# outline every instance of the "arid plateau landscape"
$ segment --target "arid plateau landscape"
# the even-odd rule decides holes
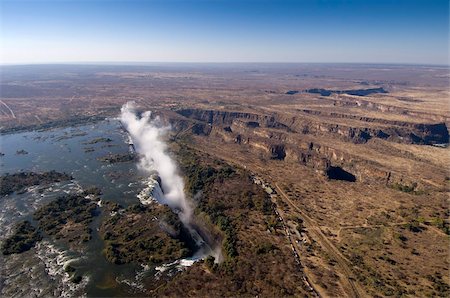
[[[450,118],[449,67],[419,65],[254,63],[217,64],[161,63],[128,65],[45,65],[1,66],[0,107],[1,241],[0,272],[0,296],[72,296],[267,297],[448,297],[450,293],[450,225],[449,216],[450,170],[449,132]]]

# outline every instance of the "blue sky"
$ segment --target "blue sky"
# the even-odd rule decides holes
[[[120,62],[334,62],[448,64],[449,34],[449,0],[376,0],[307,1],[209,0],[186,1],[178,0],[55,0],[51,1],[1,0],[1,63]]]

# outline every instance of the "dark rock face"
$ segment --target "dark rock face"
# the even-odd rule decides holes
[[[252,121],[248,121],[250,122],[247,122],[246,126],[250,128],[256,128],[260,126],[258,122]]]
[[[250,120],[251,121],[257,121],[261,118],[265,117],[260,115],[250,113],[240,112],[233,112],[213,110],[189,109],[178,110],[177,113],[183,116],[197,120],[206,122],[212,124],[231,125],[233,120],[237,118]]]
[[[436,144],[449,143],[449,134],[448,129],[445,123],[438,123],[436,124],[421,124],[417,125],[417,129],[422,132],[423,132],[421,140],[424,144]]]
[[[309,89],[305,90],[305,92],[310,93],[316,94],[320,94],[322,96],[329,96],[333,93],[331,91],[324,89],[312,88],[314,89]]]
[[[219,126],[232,127],[233,123],[242,122],[245,127],[250,128],[273,128],[291,132],[298,132],[304,134],[318,134],[323,132],[336,134],[357,144],[365,143],[372,138],[378,138],[401,143],[418,144],[422,145],[445,144],[449,142],[449,135],[447,127],[445,123],[423,123],[419,124],[399,121],[391,121],[372,118],[331,113],[324,116],[355,119],[370,123],[380,123],[384,128],[370,127],[354,127],[337,124],[307,121],[301,117],[284,117],[276,114],[268,115],[240,112],[234,112],[213,110],[191,109],[177,110],[178,114],[201,122],[194,125],[193,132],[198,135],[208,135],[211,131],[211,126]],[[303,110],[301,112],[320,116],[323,112],[307,110]],[[380,88],[374,88],[381,92]]]
[[[346,90],[341,92],[350,95],[364,96],[376,93],[389,93],[381,87],[377,88],[366,89],[350,90]]]
[[[390,135],[386,133],[381,130],[379,130],[377,131],[375,136],[382,139],[386,139],[389,138]]]
[[[192,129],[192,133],[196,134],[197,135],[209,135],[210,131],[211,131],[211,127],[206,124],[201,123],[197,123],[193,125]]]
[[[329,179],[346,181],[351,182],[355,182],[356,180],[356,176],[346,171],[340,167],[336,166],[331,166],[327,169],[326,174]]]
[[[285,94],[289,95],[293,95],[299,93],[299,91],[295,90],[290,90],[285,93]]]
[[[348,132],[348,137],[355,143],[365,143],[372,138],[371,134],[369,133],[367,129],[360,129],[350,128]]]
[[[243,125],[248,128],[273,128],[291,132],[296,132],[304,134],[316,134],[329,133],[336,134],[357,144],[365,143],[372,138],[379,138],[401,143],[408,143],[425,145],[449,143],[449,133],[445,123],[427,123],[419,124],[408,122],[394,121],[335,113],[323,114],[330,117],[355,119],[365,122],[370,123],[372,127],[357,127],[306,120],[301,117],[286,117],[275,114],[269,115],[241,112],[213,110],[191,109],[176,110],[177,114],[200,122],[195,124],[193,128],[193,133],[200,135],[208,135],[211,131],[211,126],[220,126],[231,127],[238,122],[244,123]],[[308,110],[300,110],[305,114],[320,115],[324,112]],[[373,127],[373,123],[380,123],[380,127]],[[379,91],[382,92],[380,88],[374,88]]]
[[[286,156],[285,146],[282,144],[277,144],[279,145],[274,145],[270,147],[271,158],[274,159],[280,160],[284,160]]]
[[[381,87],[378,88],[361,89],[349,90],[331,90],[315,88],[306,90],[304,91],[308,93],[319,94],[322,96],[329,96],[334,93],[335,94],[344,94],[360,96],[366,96],[371,94],[380,93],[389,93]]]
[[[339,133],[351,139],[355,143],[364,143],[374,137],[385,139],[401,143],[406,143],[423,145],[442,144],[449,142],[449,134],[445,123],[431,124],[414,124],[404,123],[397,127],[393,126],[393,127],[384,128],[383,130],[370,128],[349,128],[348,133]]]

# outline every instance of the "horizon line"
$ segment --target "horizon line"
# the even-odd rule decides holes
[[[64,62],[42,62],[6,63],[0,62],[0,67],[7,66],[31,66],[56,65],[75,65],[108,66],[106,65],[137,66],[147,64],[185,64],[218,65],[222,64],[223,65],[239,64],[243,65],[248,64],[314,64],[345,65],[378,65],[409,66],[423,66],[446,67],[450,67],[450,62],[446,64],[434,63],[424,63],[402,62],[318,62],[284,61],[280,62],[274,61],[224,61],[153,61],[79,61],[73,62],[68,61]]]

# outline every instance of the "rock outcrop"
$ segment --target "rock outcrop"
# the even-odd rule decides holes
[[[272,128],[294,133],[316,135],[331,134],[336,135],[354,143],[364,143],[373,138],[379,138],[401,143],[421,144],[425,145],[447,143],[449,142],[449,135],[447,127],[445,123],[416,123],[397,121],[391,121],[380,119],[333,113],[323,114],[322,112],[309,110],[300,111],[305,114],[305,117],[297,116],[283,116],[275,114],[270,115],[240,112],[213,110],[191,109],[184,109],[176,112],[185,117],[199,121],[200,123],[195,124],[192,129],[192,133],[208,135],[211,131],[210,126],[224,126],[229,130],[243,132],[260,128]],[[367,126],[352,126],[333,123],[332,118],[347,119],[353,119],[357,120],[363,124],[367,123]],[[320,115],[328,118],[331,120],[326,122],[317,120],[306,115]]]
[[[297,116],[283,115],[275,113],[269,114],[240,111],[208,110],[193,108],[168,112],[164,117],[178,133],[188,132],[192,134],[212,138],[221,142],[246,146],[251,151],[263,158],[298,163],[315,170],[319,174],[329,178],[351,182],[357,181],[389,184],[393,181],[402,181],[403,177],[399,174],[392,173],[376,162],[356,156],[332,147],[329,142],[321,143],[314,143],[308,140],[315,138],[331,140],[336,139],[340,142],[350,142],[356,144],[363,144],[374,138],[401,143],[424,144],[448,143],[449,137],[446,123],[417,123],[396,121],[351,115],[333,112],[326,112],[310,110],[298,110]],[[339,119],[349,119],[348,124]]]

